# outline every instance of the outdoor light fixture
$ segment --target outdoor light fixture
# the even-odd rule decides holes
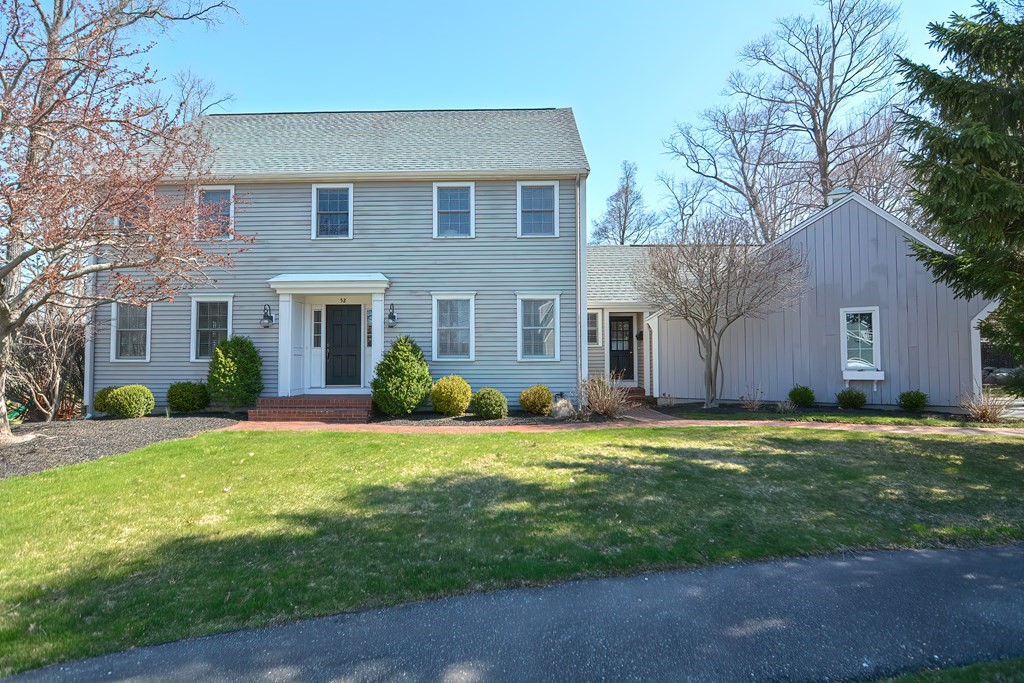
[[[389,310],[386,321],[387,322],[387,326],[392,328],[397,325],[397,317],[395,311],[395,307],[393,303],[389,305]]]
[[[265,304],[262,317],[260,321],[260,325],[264,328],[268,328],[272,326],[274,322],[274,316],[272,312],[269,304]]]
[[[643,339],[643,331],[642,329],[636,333],[635,337],[637,341],[642,341]]]

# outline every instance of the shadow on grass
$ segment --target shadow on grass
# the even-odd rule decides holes
[[[367,607],[505,586],[541,583],[574,576],[597,575],[857,547],[1011,540],[1022,537],[1021,448],[995,443],[965,445],[929,438],[837,438],[833,435],[771,433],[745,444],[659,440],[640,432],[575,453],[530,459],[529,454],[510,455],[526,473],[519,477],[487,472],[487,464],[461,462],[454,471],[390,485],[366,485],[328,497],[316,508],[301,514],[261,514],[258,505],[245,512],[274,530],[257,534],[213,527],[204,534],[183,535],[142,552],[126,550],[93,555],[88,563],[72,564],[48,584],[7,590],[0,608],[0,674],[46,663],[144,644]]]

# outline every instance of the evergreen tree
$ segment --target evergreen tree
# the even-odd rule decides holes
[[[1024,20],[1016,3],[985,1],[979,2],[974,17],[953,14],[945,24],[930,24],[931,46],[944,54],[943,66],[939,69],[901,59],[901,68],[907,84],[926,113],[905,115],[906,132],[917,144],[908,162],[914,179],[915,200],[938,240],[952,246],[952,255],[915,244],[915,251],[939,282],[949,284],[960,297],[982,296],[1002,301],[999,308],[984,325],[983,332],[992,341],[1024,362],[1024,283]]]

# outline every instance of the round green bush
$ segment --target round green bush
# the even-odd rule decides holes
[[[430,393],[431,402],[435,411],[448,416],[458,416],[464,414],[469,406],[472,395],[471,387],[461,376],[451,375],[439,379],[433,386]]]
[[[506,397],[499,391],[493,388],[483,388],[473,396],[470,407],[471,410],[474,414],[483,419],[501,419],[508,416],[508,405]]]
[[[898,398],[898,405],[903,411],[910,412],[921,412],[928,404],[928,395],[923,392],[915,390],[902,392]]]
[[[864,392],[858,389],[851,387],[847,387],[836,394],[836,399],[840,408],[847,409],[858,409],[863,407],[867,403],[867,398]]]
[[[816,400],[813,390],[809,387],[802,385],[796,385],[790,391],[788,395],[789,400],[797,407],[807,409],[812,408],[815,404]]]
[[[424,402],[431,390],[432,382],[428,366],[424,359],[421,348],[408,336],[401,336],[396,339],[377,365],[374,378],[371,383],[373,402],[385,414],[395,416],[409,414]]]
[[[94,411],[102,413],[108,413],[108,402],[107,402],[110,392],[116,387],[105,387],[98,390],[94,393],[92,407]]]
[[[553,395],[549,388],[544,385],[534,385],[521,392],[519,396],[519,401],[523,410],[530,413],[538,415],[545,416],[549,414],[551,410],[553,402]]]
[[[151,413],[155,407],[155,399],[152,391],[142,385],[127,385],[112,389],[106,399],[106,412],[113,416],[121,418],[133,418],[142,417]]]
[[[264,387],[262,379],[262,360],[256,346],[249,337],[238,336],[221,341],[215,349],[209,365],[207,381],[207,389],[211,400],[232,409],[254,404]]]
[[[203,411],[210,403],[209,393],[205,384],[200,382],[177,382],[170,385],[166,393],[168,405],[172,411],[182,413]]]

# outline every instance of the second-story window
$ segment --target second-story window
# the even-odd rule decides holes
[[[475,183],[434,183],[434,238],[469,238],[474,236],[475,230],[474,205]]]
[[[233,186],[204,186],[199,189],[198,201],[203,210],[202,219],[214,221],[218,228],[218,232],[226,237],[230,237],[233,218],[234,206],[233,198],[234,192]]]
[[[559,185],[558,181],[540,181],[530,182],[522,181],[517,183],[518,195],[517,199],[518,211],[517,219],[518,233],[519,237],[557,237],[559,233],[558,197]]]
[[[328,238],[349,239],[353,237],[352,214],[352,184],[334,184],[330,185],[313,185],[313,221],[312,232],[314,238]]]

